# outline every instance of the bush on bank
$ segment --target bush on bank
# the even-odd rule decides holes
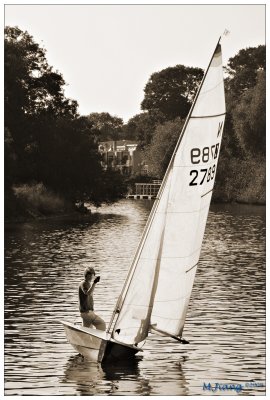
[[[6,220],[35,219],[35,218],[44,217],[62,214],[69,212],[73,209],[72,204],[68,202],[58,195],[49,190],[41,183],[35,183],[31,184],[15,185],[5,194],[5,216]]]
[[[266,182],[265,159],[262,157],[258,159],[246,159],[242,160],[235,157],[228,159],[221,159],[218,166],[216,183],[213,194],[213,201],[218,202],[235,202],[244,203],[265,205],[266,199]]]

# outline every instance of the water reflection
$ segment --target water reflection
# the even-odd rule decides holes
[[[64,376],[61,380],[61,384],[73,387],[77,395],[93,395],[97,393],[97,387],[104,378],[104,374],[100,365],[95,363],[88,362],[79,355],[77,355],[69,358],[64,370]]]
[[[135,359],[134,361],[111,363],[103,363],[102,365],[90,362],[79,355],[70,357],[65,369],[64,377],[61,382],[63,385],[72,385],[76,384],[76,394],[81,395],[94,395],[98,393],[120,395],[133,395],[137,394],[142,395],[149,395],[150,393],[149,381],[141,376],[139,366],[140,359]]]
[[[8,226],[5,236],[5,390],[7,395],[94,395],[98,394],[127,395],[195,395],[208,394],[203,391],[203,382],[246,383],[252,381],[264,381],[265,377],[265,207],[214,205],[210,213],[200,261],[188,312],[184,333],[190,344],[185,346],[162,337],[151,335],[144,348],[143,356],[138,358],[134,365],[99,365],[90,363],[78,356],[67,342],[59,320],[63,319],[80,322],[77,300],[77,286],[81,279],[85,266],[92,264],[101,276],[101,283],[96,289],[95,304],[99,314],[108,322],[123,283],[150,209],[150,202],[123,201],[100,210],[93,221],[83,221],[53,220]],[[244,394],[264,394],[265,387],[246,388]]]
[[[162,370],[151,367],[151,363],[148,359],[147,364],[143,363],[143,356],[139,356],[132,361],[109,363],[98,364],[89,362],[80,355],[76,355],[69,358],[65,368],[64,376],[60,384],[66,387],[76,384],[75,393],[78,395],[93,395],[97,394],[118,395],[165,395],[169,393],[177,393],[180,395],[188,395],[188,390],[187,383],[183,374],[182,365],[185,361],[186,357],[181,357],[177,360],[171,360],[168,364],[168,358],[163,360],[165,370]]]

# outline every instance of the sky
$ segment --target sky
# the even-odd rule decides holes
[[[227,64],[229,58],[235,56],[241,49],[265,44],[265,6],[257,4],[219,4],[137,5],[105,5],[37,4],[19,5],[5,4],[5,25],[18,27],[24,31],[27,30],[39,44],[47,50],[46,54],[49,65],[62,74],[67,84],[65,91],[66,96],[78,102],[80,115],[87,115],[93,112],[107,112],[122,119],[126,122],[135,115],[141,112],[140,105],[144,97],[144,88],[152,73],[157,72],[165,68],[179,64],[187,66],[206,68],[216,44],[225,29],[231,33],[222,39],[223,55],[223,64]]]

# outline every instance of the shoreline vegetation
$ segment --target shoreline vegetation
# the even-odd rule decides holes
[[[5,27],[5,63],[4,67],[5,125],[4,135],[5,157],[5,187],[4,196],[5,222],[15,222],[53,218],[92,218],[95,213],[87,212],[83,204],[92,204],[96,207],[123,199],[136,182],[148,182],[155,179],[162,179],[203,75],[201,68],[178,65],[153,73],[146,84],[140,113],[134,116],[125,124],[122,119],[106,112],[94,113],[84,116],[79,115],[77,101],[65,97],[65,81],[62,75],[47,63],[45,49],[40,46],[27,31],[23,32],[17,27]],[[254,47],[243,49],[230,59],[224,68],[226,105],[227,111],[212,203],[236,203],[266,205],[266,45]],[[142,156],[142,162],[148,166],[148,176],[134,175],[127,177],[109,166],[105,171],[101,164],[101,156],[97,147],[101,141],[116,141],[122,139],[136,141]]]
[[[92,212],[90,208],[81,203],[75,205],[48,190],[41,184],[30,186],[23,186],[19,187],[5,195],[5,223],[21,223],[42,220],[55,219],[86,220],[93,221],[99,212]],[[265,186],[264,177],[258,171],[256,185],[250,179],[242,180],[238,177],[239,181],[241,181],[241,185],[237,191],[233,191],[233,188],[227,187],[228,191],[225,196],[221,189],[216,184],[212,199],[212,203],[234,203],[247,205],[266,206],[265,195]],[[140,200],[131,200],[135,202]]]

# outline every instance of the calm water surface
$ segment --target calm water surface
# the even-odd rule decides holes
[[[163,337],[151,335],[145,345],[143,354],[130,365],[98,365],[82,359],[66,341],[63,327],[57,322],[61,319],[79,322],[80,318],[77,307],[77,287],[81,279],[84,268],[88,265],[94,266],[102,279],[95,292],[95,309],[108,323],[150,210],[150,201],[123,200],[114,205],[102,208],[92,222],[64,221],[56,220],[19,224],[5,227],[5,395],[12,395],[237,395],[234,390],[203,391],[203,385],[210,383],[214,389],[216,384],[242,384],[244,389],[238,394],[249,395],[265,395],[265,371],[265,207],[218,205],[211,206],[200,262],[196,277],[183,336],[191,342],[187,346]]]

